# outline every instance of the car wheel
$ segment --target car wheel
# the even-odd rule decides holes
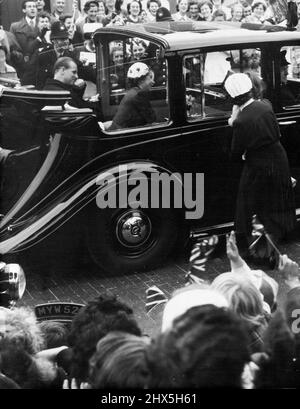
[[[96,264],[109,273],[126,273],[132,271],[139,271],[148,270],[159,265],[169,256],[179,237],[181,214],[171,209],[103,209],[89,213],[89,221],[87,224],[87,245],[92,258]]]

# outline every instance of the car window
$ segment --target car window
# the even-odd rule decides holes
[[[149,41],[139,38],[126,37],[122,39],[109,42],[105,68],[104,69],[108,85],[101,99],[106,122],[105,129],[108,132],[130,128],[137,128],[147,126],[160,126],[168,123],[169,119],[168,85],[167,70],[167,62],[165,58],[161,57],[161,51],[157,45]],[[147,65],[150,75],[141,82],[139,80],[128,78],[128,71],[135,65],[137,70],[142,69],[140,65],[135,64],[140,63]],[[139,75],[138,71],[135,71],[135,75]]]
[[[231,73],[242,72],[252,72],[261,77],[261,50],[258,48],[251,48],[247,49],[239,49],[202,53],[184,57],[184,69],[186,89],[186,107],[187,117],[189,121],[201,119],[205,117],[226,116],[231,112],[232,105],[224,89],[224,83],[226,79]]]
[[[300,46],[285,46],[280,49],[280,95],[281,103],[283,107],[289,107],[300,104]]]

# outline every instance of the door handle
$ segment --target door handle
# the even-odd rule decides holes
[[[298,122],[295,120],[291,120],[293,121],[279,121],[279,125],[287,125],[285,126],[295,124]]]

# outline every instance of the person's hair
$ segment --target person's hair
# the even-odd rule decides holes
[[[148,0],[147,3],[147,8],[148,10],[150,6],[150,2],[151,3],[155,2],[158,6],[159,7],[161,7],[161,1],[159,0]]]
[[[26,3],[31,2],[35,3],[35,0],[24,0],[21,5],[21,10],[24,11],[22,10],[26,8]]]
[[[142,4],[140,0],[131,0],[127,5],[127,11],[130,16],[130,5],[134,2],[138,3],[140,8],[140,12],[139,14],[141,13],[142,9]]]
[[[72,62],[76,64],[76,62],[70,57],[62,57],[58,58],[54,65],[53,70],[54,75],[56,72],[62,68],[68,69],[70,66],[70,65]]]
[[[224,11],[222,10],[217,10],[213,13],[212,17],[213,21],[216,17],[224,17],[224,20],[226,20],[226,15]]]
[[[66,19],[71,18],[72,18],[74,17],[70,14],[62,14],[59,18],[60,21],[64,24],[66,20]]]
[[[73,350],[72,369],[72,376],[80,380],[86,380],[88,373],[88,366],[90,357],[92,356],[96,349],[97,342],[109,332],[113,330],[127,332],[140,337],[141,331],[134,317],[132,309],[124,303],[118,300],[115,296],[107,295],[101,295],[83,307],[73,319],[69,336],[69,343]]]
[[[93,0],[89,1],[87,1],[84,6],[84,9],[83,9],[86,14],[90,9],[91,7],[96,6],[98,9],[99,7],[98,2]]]
[[[212,305],[205,305],[192,308],[175,320],[171,329],[158,335],[148,348],[147,357],[147,364],[150,374],[147,387],[152,388],[194,388],[241,387],[241,377],[244,366],[250,359],[248,344],[249,338],[243,321],[232,312]]]
[[[237,6],[241,7],[243,13],[244,6],[240,3],[235,3],[230,7],[231,11],[231,13],[232,15],[236,7]]]
[[[68,334],[69,332],[67,327],[64,323],[56,321],[44,321],[39,324],[42,331],[45,343],[45,349],[55,348],[58,347],[63,346],[67,346],[68,344]]]
[[[0,325],[0,336],[8,340],[13,345],[16,347],[21,347],[30,354],[35,354],[44,348],[44,343],[43,337],[35,315],[32,309],[25,307],[19,307],[12,309],[8,309],[0,307],[1,320]]]
[[[262,298],[259,291],[250,280],[235,273],[223,273],[216,277],[210,286],[223,294],[229,303],[229,308],[235,312],[239,316],[253,327],[260,325],[264,315]]]
[[[197,5],[198,9],[198,10],[200,13],[199,4],[196,0],[191,0],[188,5],[188,12],[190,10],[190,6],[195,5]]]
[[[261,5],[263,8],[265,12],[266,10],[266,4],[264,2],[258,1],[254,1],[251,6],[252,12],[253,12],[255,8]]]
[[[199,10],[201,13],[201,9],[203,5],[208,5],[212,13],[213,8],[213,4],[209,1],[205,0],[203,2],[202,0],[199,4]]]
[[[146,351],[148,344],[145,338],[121,332],[114,331],[108,334],[97,343],[96,351],[89,361],[89,383],[93,389],[102,389],[111,388],[115,389],[126,388],[145,388],[148,375],[146,360]]]
[[[252,71],[248,72],[245,72],[249,77],[251,81],[253,86],[252,91],[252,95],[254,99],[262,99],[266,88],[266,86],[264,82],[260,76],[256,73]]]
[[[49,13],[45,11],[42,11],[38,13],[36,18],[37,24],[41,18],[48,18],[49,22],[51,22],[51,17]]]

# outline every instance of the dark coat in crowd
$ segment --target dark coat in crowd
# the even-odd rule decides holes
[[[36,26],[32,28],[27,22],[25,18],[24,18],[19,21],[11,24],[10,30],[15,36],[22,50],[25,59],[30,57],[31,51],[32,50],[31,46],[32,44],[38,36],[39,31],[37,27],[38,26]]]
[[[156,115],[152,107],[150,102],[148,93],[140,90],[138,87],[132,87],[126,94],[122,100],[120,104],[117,112],[113,119],[112,126],[111,124],[110,130],[133,127],[142,126],[153,123],[156,119]]]
[[[265,227],[267,231],[277,239],[282,238],[296,226],[295,205],[287,156],[285,151],[280,142],[280,133],[279,126],[271,105],[267,100],[259,101],[255,100],[241,111],[234,123],[233,128],[232,153],[233,159],[240,159],[245,152],[245,162],[240,181],[235,222],[236,232],[250,237],[252,229],[252,216],[256,214]]]

